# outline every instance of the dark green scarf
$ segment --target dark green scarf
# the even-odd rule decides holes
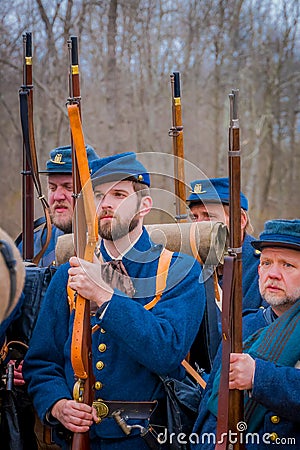
[[[244,352],[250,354],[254,359],[258,358],[264,360],[272,362],[280,366],[285,366],[294,367],[297,362],[300,358],[300,301],[298,300],[292,307],[272,323],[268,326],[260,329],[248,338],[244,343]],[[252,432],[257,431],[267,411],[267,409],[245,393],[245,420],[248,426],[247,431]],[[218,394],[221,369],[217,373],[214,381],[212,393],[208,401],[208,408],[216,417],[218,408]]]

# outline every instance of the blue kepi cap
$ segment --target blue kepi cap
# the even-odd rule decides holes
[[[91,166],[93,185],[100,184],[111,181],[120,181],[128,178],[132,178],[136,181],[144,184],[150,187],[150,176],[147,170],[136,158],[136,154],[133,152],[127,152],[103,158],[92,162]]]
[[[207,203],[218,203],[229,204],[229,177],[225,178],[210,178],[192,181],[190,194],[187,200],[191,205],[198,202]],[[240,191],[240,204],[241,208],[247,211],[248,209],[248,201],[245,195]]]
[[[263,232],[259,235],[259,240],[255,240],[250,243],[256,249],[261,250],[266,247],[279,247],[295,249],[300,251],[300,219],[289,220],[281,219],[274,220],[266,221]]]
[[[50,154],[50,158],[46,164],[46,170],[40,172],[40,173],[51,174],[59,173],[68,174],[72,174],[72,151],[71,146],[62,146],[51,150]],[[90,166],[91,161],[95,160],[100,159],[94,149],[90,145],[86,145],[86,148],[89,166]]]

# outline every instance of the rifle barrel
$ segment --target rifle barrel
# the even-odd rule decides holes
[[[22,194],[22,239],[23,243],[22,250],[22,256],[25,261],[32,261],[34,256],[34,187],[31,169],[26,153],[26,149],[23,142],[23,149]],[[23,36],[23,84],[22,89],[29,89],[29,96],[32,104],[33,95],[32,86],[32,32],[26,32]]]
[[[172,127],[168,134],[173,138],[174,171],[175,198],[176,214],[176,218],[178,222],[185,222],[187,218],[186,209],[186,195],[185,182],[184,159],[183,131],[180,86],[180,72],[174,72],[170,76],[172,100]]]
[[[230,204],[229,208],[230,222],[230,250],[235,257],[235,263],[233,286],[233,294],[231,302],[231,352],[238,353],[242,352],[242,247],[241,224],[241,209],[240,202],[241,178],[240,138],[238,112],[238,90],[233,90],[229,96],[230,102],[230,112],[229,143],[229,171],[230,193]],[[237,424],[244,419],[243,396],[243,391],[236,390],[229,390],[229,416],[228,421],[229,429],[236,431]],[[239,442],[234,445],[234,450],[239,450],[244,448],[243,444]]]
[[[233,90],[229,96],[230,110],[228,160],[230,193],[229,212],[229,229],[230,233],[229,256],[225,257],[223,276],[222,334],[222,365],[219,392],[218,406],[217,439],[216,450],[244,450],[244,445],[239,438],[236,443],[230,443],[228,437],[229,430],[238,433],[237,424],[244,420],[243,397],[243,391],[229,389],[229,377],[230,353],[242,353],[242,251],[240,194],[241,188],[240,143],[239,131],[238,108],[237,102],[238,96],[238,90]]]

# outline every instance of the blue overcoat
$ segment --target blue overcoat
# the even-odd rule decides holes
[[[246,450],[268,450],[273,444],[276,449],[282,450],[287,448],[300,449],[300,370],[293,367],[280,367],[268,361],[257,359],[253,387],[251,393],[252,397],[268,409],[261,426],[255,435],[246,432]],[[210,376],[200,408],[191,438],[192,444],[192,450],[213,450],[215,446],[217,420],[215,416],[209,411],[207,405],[212,389],[214,378],[221,361],[221,347],[214,362],[213,370]],[[245,339],[259,329],[268,325],[274,319],[269,306],[267,309],[261,308],[256,312],[250,313],[245,316],[243,322],[243,338]]]
[[[167,286],[160,300],[150,312],[143,307],[155,296],[155,286],[158,260],[163,247],[152,243],[146,230],[144,228],[142,235],[134,246],[122,259],[125,267],[134,284],[135,293],[132,299],[116,289],[102,319],[97,312],[92,318],[92,325],[100,325],[92,337],[93,365],[96,382],[95,397],[108,400],[147,401],[164,398],[164,394],[161,383],[157,375],[169,375],[183,379],[184,371],[181,362],[186,356],[199,328],[205,308],[205,296],[203,284],[199,281],[201,267],[194,259],[186,255],[178,254],[173,255],[167,281]],[[28,384],[28,389],[40,418],[45,422],[47,413],[56,402],[63,398],[71,399],[74,382],[74,375],[70,360],[70,354],[73,313],[70,315],[66,291],[69,264],[65,264],[58,269],[50,284],[43,303],[24,364],[24,377]],[[124,434],[112,418],[106,418],[100,424],[91,426],[90,436],[94,440],[98,438],[124,438]],[[110,259],[102,243],[101,252],[105,262]]]

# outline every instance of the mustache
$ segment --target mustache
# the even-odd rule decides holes
[[[59,202],[60,201],[56,201],[51,205],[51,209],[54,210],[58,208],[64,207],[65,208],[70,209],[71,205],[67,202],[63,201]]]
[[[281,288],[281,287],[280,283],[274,282],[270,283],[269,283],[265,285],[265,288]]]
[[[117,215],[115,215],[112,211],[108,210],[102,210],[99,215],[98,218],[101,219],[105,217],[117,217]]]

